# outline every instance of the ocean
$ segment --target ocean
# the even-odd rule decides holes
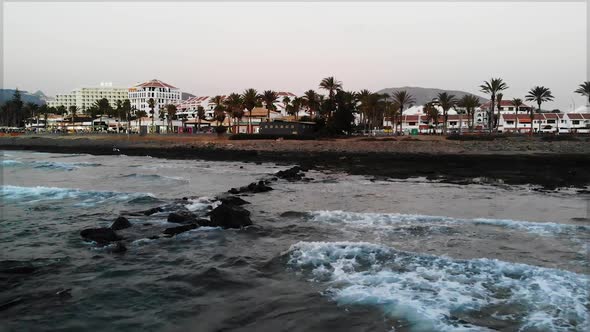
[[[149,216],[129,216],[132,228],[124,233],[127,252],[115,253],[111,247],[82,240],[80,230],[93,227],[108,227],[118,215],[165,205],[186,197],[187,209],[204,216],[219,194],[269,176],[290,166],[273,164],[164,159],[118,155],[110,156],[4,151],[2,155],[2,190],[0,194],[0,331],[497,331],[590,331],[589,195],[572,188],[546,192],[530,185],[510,185],[485,181],[464,186],[419,178],[379,180],[327,170],[306,172],[306,181],[275,181],[270,192],[244,195],[254,225],[237,231],[205,226],[171,237],[150,237],[175,224],[167,222],[167,211]]]

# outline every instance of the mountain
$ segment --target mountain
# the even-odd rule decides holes
[[[453,90],[445,90],[434,88],[410,87],[400,87],[398,88],[386,88],[378,91],[377,93],[386,93],[392,95],[394,91],[405,90],[414,97],[415,101],[415,105],[423,105],[431,101],[436,98],[439,93],[446,92],[454,95],[458,99],[462,98],[465,95],[474,95],[474,94],[463,91]],[[486,98],[478,95],[475,96],[479,98],[482,104],[490,100]]]
[[[20,91],[21,95],[21,98],[24,103],[32,102],[39,105],[45,104],[46,96],[40,90],[32,94],[26,91]],[[12,99],[15,92],[14,89],[0,89],[0,105],[3,105],[7,101]]]
[[[195,97],[195,95],[185,92],[182,92],[181,99],[184,100],[188,100],[190,98]]]

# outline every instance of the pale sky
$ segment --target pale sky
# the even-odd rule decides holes
[[[3,14],[4,87],[34,91],[40,89],[50,96],[82,86],[95,86],[104,81],[126,87],[155,77],[198,96],[239,92],[251,87],[261,90],[271,89],[299,94],[308,89],[317,89],[322,77],[333,76],[342,81],[346,90],[369,89],[375,91],[388,87],[411,86],[461,90],[477,93],[482,82],[492,77],[503,77],[510,87],[504,94],[506,99],[521,97],[534,85],[543,85],[552,89],[556,101],[546,107],[566,109],[583,105],[585,100],[572,92],[587,78],[587,6],[585,2],[525,2],[521,3],[499,2],[469,3],[460,2],[376,3],[327,2],[281,3],[126,2],[58,3],[6,2]]]

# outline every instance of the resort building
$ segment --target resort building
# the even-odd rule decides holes
[[[534,133],[590,133],[590,113],[535,113],[532,122],[532,129]],[[529,133],[531,130],[531,119],[529,114],[502,114],[500,119],[499,132],[508,132]]]
[[[172,104],[176,105],[180,103],[181,99],[181,91],[177,88],[171,85],[156,79],[138,84],[128,89],[128,98],[131,102],[131,106],[140,111],[145,111],[149,116],[153,116],[150,113],[151,109],[148,103],[149,99],[153,97],[154,103],[154,113],[153,115],[155,119],[160,119],[160,112],[165,112],[166,105]]]
[[[109,101],[111,107],[116,107],[117,99],[122,101],[128,98],[127,88],[113,87],[111,83],[106,83],[102,82],[99,87],[84,87],[78,88],[69,93],[63,94],[58,94],[54,97],[47,100],[47,105],[50,107],[55,107],[64,106],[67,110],[71,106],[76,106],[80,112],[84,112],[99,100],[105,98]]]

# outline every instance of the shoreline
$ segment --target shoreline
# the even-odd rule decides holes
[[[21,136],[17,137],[0,137],[0,150],[24,150],[57,153],[85,153],[95,155],[115,155],[144,156],[180,160],[194,160],[235,161],[260,163],[267,162],[292,165],[297,164],[314,169],[340,171],[355,175],[371,176],[376,179],[424,177],[428,179],[457,184],[484,183],[516,185],[523,184],[537,185],[549,190],[565,187],[585,188],[590,185],[590,142],[542,142],[538,140],[523,140],[504,144],[496,142],[454,142],[432,139],[413,141],[398,140],[393,142],[388,140],[366,141],[359,139],[346,139],[307,141],[283,141],[265,140],[235,141],[213,137],[191,140],[184,137],[133,137],[128,141],[126,136]],[[508,146],[510,148],[494,151],[489,147]],[[121,152],[113,151],[114,146]]]

